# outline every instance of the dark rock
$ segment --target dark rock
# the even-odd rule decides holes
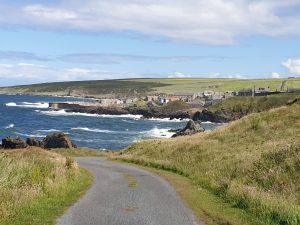
[[[295,98],[293,99],[288,101],[287,104],[288,105],[290,106],[300,101],[300,98]]]
[[[212,112],[208,110],[204,109],[202,112],[200,111],[195,112],[191,117],[193,121],[208,121],[216,123],[225,123],[238,119],[239,115],[234,115],[232,111],[231,113],[231,110],[224,110],[226,109],[217,110],[216,112]],[[239,116],[242,117],[242,115]]]
[[[53,148],[67,148],[71,149],[73,148],[77,148],[77,147],[71,140],[68,135],[67,135],[63,133],[55,133],[47,136],[43,139],[43,142],[44,148],[50,149]]]
[[[26,139],[26,141],[27,145],[32,146],[39,147],[43,147],[43,143],[35,138],[36,137],[30,137]]]
[[[192,135],[200,132],[204,132],[205,130],[201,125],[199,122],[196,122],[192,120],[191,120],[187,123],[186,127],[181,130],[177,131],[172,137],[182,136],[187,135]]]
[[[26,148],[27,146],[27,145],[24,140],[23,140],[19,137],[15,138],[9,137],[5,137],[7,138],[2,139],[2,147],[5,149],[17,149]]]

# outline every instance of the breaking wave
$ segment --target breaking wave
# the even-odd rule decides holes
[[[128,118],[135,119],[137,120],[142,118],[142,115],[133,115],[129,114],[117,115],[96,114],[83,113],[75,112],[68,112],[65,110],[60,110],[54,111],[56,110],[50,111],[43,111],[37,110],[35,111],[45,115],[56,116],[81,116],[94,117],[111,118]]]
[[[79,127],[75,128],[71,128],[71,130],[75,130],[84,131],[90,132],[103,133],[113,133],[113,131],[107,130],[96,129],[84,127]]]
[[[34,102],[36,103],[28,102],[23,102],[19,104],[18,104],[14,102],[11,102],[4,104],[8,107],[16,107],[31,108],[49,108],[49,103],[43,102]]]
[[[13,124],[10,124],[4,128],[7,129],[14,128],[16,126]]]

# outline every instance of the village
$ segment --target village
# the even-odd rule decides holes
[[[155,104],[163,105],[175,101],[181,101],[186,103],[190,105],[195,108],[204,107],[208,107],[229,98],[237,96],[243,97],[252,96],[264,96],[278,94],[287,93],[291,93],[300,92],[300,88],[297,89],[293,88],[288,89],[285,91],[272,91],[270,87],[253,87],[252,89],[236,91],[232,91],[218,92],[210,90],[196,93],[185,93],[163,94],[149,95],[144,97],[136,98],[138,97],[118,98],[101,98],[96,101],[99,106],[109,106],[116,105],[121,107],[131,105],[139,101],[151,102]]]

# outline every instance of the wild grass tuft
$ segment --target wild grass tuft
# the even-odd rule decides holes
[[[80,170],[76,165],[72,157],[65,158],[58,154],[50,151],[46,151],[38,148],[31,148],[24,150],[9,150],[0,152],[0,224],[51,224],[55,223],[55,218],[59,216],[68,205],[76,200],[83,192],[89,186],[91,178],[89,174]],[[70,194],[68,190],[73,190]]]

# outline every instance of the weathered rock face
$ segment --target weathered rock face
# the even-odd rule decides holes
[[[177,130],[175,134],[171,137],[173,137],[188,135],[192,135],[200,132],[204,132],[205,130],[201,125],[199,122],[196,122],[192,120],[191,120],[187,123],[186,127],[181,130]]]
[[[36,137],[30,137],[26,139],[26,144],[30,146],[41,147],[43,147],[43,143],[35,138]]]
[[[218,123],[226,123],[237,119],[243,116],[241,115],[235,115],[229,110],[224,110],[226,109],[215,111],[217,112],[212,112],[205,109],[205,110],[194,113],[191,118],[195,121],[208,121]]]
[[[25,141],[18,137],[17,138],[7,137],[3,139],[2,140],[2,147],[5,149],[18,149],[25,148],[27,147],[27,143],[26,145]]]
[[[73,148],[77,148],[77,147],[66,134],[62,133],[55,133],[47,136],[43,139],[43,142],[44,148],[50,149],[53,148],[67,148],[71,149]]]

